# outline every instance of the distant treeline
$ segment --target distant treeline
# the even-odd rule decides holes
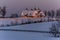
[[[60,17],[60,9],[56,10],[55,12],[55,10],[51,10],[45,11],[47,10],[43,11],[45,14],[45,16],[52,17]],[[0,7],[0,18],[7,18],[9,17],[5,17],[7,10],[6,11],[6,6],[2,6],[4,7]],[[20,16],[22,15],[18,16],[18,13],[12,13],[10,17],[8,18],[13,18],[22,17]],[[39,7],[38,9],[40,10]],[[27,9],[28,9],[28,8],[27,7]]]

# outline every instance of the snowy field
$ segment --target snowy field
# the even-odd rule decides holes
[[[50,37],[49,38],[48,34],[41,33],[37,33],[27,32],[13,32],[9,31],[11,32],[4,31],[0,31],[0,40],[60,40],[60,38]]]
[[[20,25],[12,26],[8,26],[0,27],[0,29],[14,29],[27,30],[34,30],[41,31],[39,30],[44,31],[49,31],[49,27],[50,29],[52,27],[52,23],[58,23],[55,21],[53,22],[46,22],[38,23],[28,24]]]
[[[0,30],[0,40],[60,40],[60,37],[50,37],[50,34],[49,33],[38,33],[38,32],[22,32],[22,31],[2,31],[2,30]],[[6,26],[5,27],[0,27],[0,29],[36,30],[36,31],[49,31],[50,30],[49,28],[51,28],[52,27],[52,23],[57,23],[57,21],[54,21],[54,22],[42,22],[42,23],[34,23],[34,24],[24,24],[24,25],[9,26],[9,27]],[[4,19],[4,20],[3,19],[0,19],[0,25],[1,25],[3,24],[6,25],[6,24],[11,24],[11,22],[15,22],[18,19],[20,21],[20,18],[17,18],[17,19],[14,18],[14,19]],[[14,20],[15,20],[15,21]],[[19,22],[20,23],[20,22]]]

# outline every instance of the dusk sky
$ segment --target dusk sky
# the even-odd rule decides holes
[[[7,15],[12,13],[16,13],[14,12],[18,13],[20,10],[20,13],[23,9],[27,8],[32,9],[30,8],[38,7],[42,10],[48,10],[55,9],[53,10],[58,9],[60,8],[60,0],[0,0],[0,6],[6,6],[7,8]]]

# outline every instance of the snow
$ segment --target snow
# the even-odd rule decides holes
[[[44,20],[44,18],[0,18],[0,26],[5,25],[3,26],[8,25],[12,25],[12,22],[14,25],[17,21],[17,24],[25,23],[29,21],[31,22],[38,21],[42,19]],[[46,19],[45,17],[46,21],[48,20]]]
[[[17,26],[7,27],[0,27],[2,28],[6,28],[11,29],[9,28],[14,29],[12,28],[17,29],[29,30],[43,30],[39,28],[44,28],[42,27],[37,26],[37,24],[35,25],[20,25],[16,27]]]
[[[0,40],[60,40],[60,38],[58,37],[54,38],[56,37],[50,37],[50,34],[48,33],[41,33],[29,32],[16,31],[4,31],[0,30]],[[20,25],[12,26],[7,27],[9,26],[0,27],[0,29],[13,29],[26,30],[31,30],[44,31],[49,31],[51,29],[49,29],[52,25],[52,23],[57,23],[57,21],[52,21],[54,22],[44,22],[40,23],[28,24]],[[0,19],[0,25],[5,24],[3,25],[10,24],[11,25],[11,22],[15,23],[18,19],[18,23],[21,23],[23,19],[24,23],[25,22],[28,21],[26,17],[25,19],[23,18],[15,18],[11,19],[10,18],[6,19]],[[31,19],[32,21],[32,18]],[[34,18],[34,20],[35,20],[35,19]],[[25,20],[26,21],[24,21],[24,20]]]
[[[0,27],[0,28],[4,28],[5,30],[5,28],[10,29],[15,29],[26,30],[35,30],[39,31],[40,30],[45,31],[49,31],[49,27],[50,29],[52,25],[52,23],[57,23],[55,22],[42,22],[44,23],[40,23],[28,24],[15,26],[4,27]]]
[[[47,36],[48,34],[41,33],[37,33],[27,32],[17,32],[5,31],[0,31],[0,40],[60,40],[60,38],[56,38]]]

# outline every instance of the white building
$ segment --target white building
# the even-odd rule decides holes
[[[28,14],[28,10],[23,10],[21,14],[22,17],[23,15],[23,17],[27,15]]]
[[[31,11],[28,11],[28,16],[31,17],[32,17],[32,15],[34,11],[33,10],[29,10]]]
[[[32,15],[33,17],[37,17],[38,13],[37,9],[36,11],[35,9]]]
[[[42,10],[39,14],[38,11],[40,10],[36,9],[38,10],[26,10],[22,11],[21,16],[24,17],[31,17],[35,18],[40,17],[45,17],[45,15],[43,11]]]
[[[45,15],[43,11],[42,10],[39,14],[39,17],[45,17]]]

